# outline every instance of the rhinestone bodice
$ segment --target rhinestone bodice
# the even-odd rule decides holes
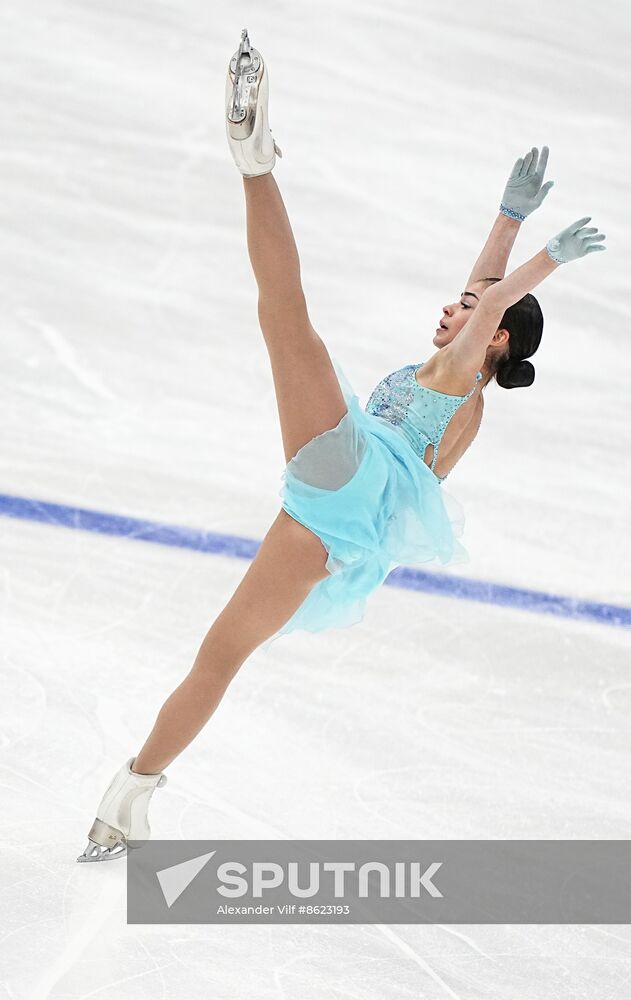
[[[365,408],[366,412],[386,421],[403,433],[416,453],[424,460],[426,449],[431,444],[434,449],[430,469],[434,472],[440,443],[451,418],[459,408],[475,391],[476,385],[464,396],[448,394],[419,385],[415,377],[416,372],[421,364],[410,364],[386,376],[372,391]],[[476,384],[482,378],[481,372],[476,373]],[[447,477],[435,477],[441,482]]]

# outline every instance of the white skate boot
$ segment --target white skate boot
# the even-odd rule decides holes
[[[150,798],[155,788],[164,786],[168,780],[166,774],[140,774],[130,770],[135,758],[131,757],[116,773],[105,793],[97,810],[97,815],[88,834],[88,845],[76,861],[83,862],[102,861],[125,856],[127,852],[127,840],[147,841],[150,836],[150,828],[147,816]]]
[[[243,29],[240,46],[231,59],[227,73],[225,100],[226,108],[226,132],[230,149],[236,165],[244,177],[255,177],[271,172],[275,164],[276,156],[282,157],[282,153],[273,138],[268,123],[268,99],[269,81],[268,72],[260,52],[251,46],[247,29]]]

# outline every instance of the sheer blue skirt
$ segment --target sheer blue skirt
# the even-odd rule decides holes
[[[396,565],[413,565],[437,560],[442,564],[466,562],[470,557],[459,540],[464,530],[464,510],[415,451],[401,431],[384,419],[365,412],[338,362],[332,358],[348,409],[337,425],[307,442],[285,466],[280,493],[283,508],[294,518],[319,536],[328,554],[326,568],[330,575],[318,583],[285,625],[266,642],[265,647],[281,635],[297,630],[314,632],[350,626],[362,620],[368,595],[377,588]]]

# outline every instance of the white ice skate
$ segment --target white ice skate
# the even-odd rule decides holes
[[[149,802],[155,788],[164,786],[168,780],[166,774],[140,774],[130,770],[135,758],[131,757],[115,774],[100,803],[95,820],[88,834],[88,845],[76,861],[83,862],[103,861],[125,856],[127,852],[127,840],[147,841],[150,836],[148,813]]]
[[[276,156],[282,157],[282,153],[273,138],[268,121],[268,102],[269,80],[268,72],[260,52],[251,46],[247,29],[243,29],[240,46],[231,59],[227,74],[225,98],[226,112],[226,132],[230,149],[236,165],[244,177],[255,177],[271,172],[275,164]]]

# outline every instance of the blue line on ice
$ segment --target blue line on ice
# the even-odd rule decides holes
[[[0,515],[99,533],[126,537],[130,539],[249,559],[253,558],[260,544],[255,540],[131,517],[0,493]],[[439,573],[408,567],[399,567],[390,573],[385,584],[457,598],[560,616],[565,618],[589,620],[608,625],[631,628],[631,608],[462,577],[449,573]]]

